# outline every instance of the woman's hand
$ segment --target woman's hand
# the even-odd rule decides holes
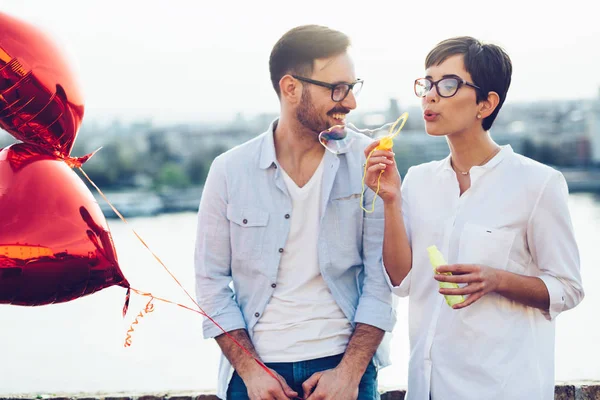
[[[367,158],[366,167],[366,172],[364,180],[365,184],[372,190],[377,193],[386,204],[401,199],[400,191],[401,185],[401,179],[395,161],[393,152],[386,150],[373,150],[379,145],[379,141],[375,141],[368,146],[364,151],[365,157]]]
[[[438,291],[443,295],[467,295],[466,301],[454,305],[453,309],[460,309],[468,306],[472,304],[488,293],[497,291],[501,283],[502,276],[500,271],[489,266],[470,264],[455,264],[437,267],[438,274],[434,275],[435,280],[442,282],[450,282],[460,284],[466,284],[466,286],[454,289],[448,289],[442,288]],[[451,271],[452,275],[445,275],[443,274]]]

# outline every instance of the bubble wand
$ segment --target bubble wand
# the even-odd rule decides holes
[[[370,210],[368,210],[363,207],[365,188],[365,179],[367,171],[367,164],[373,152],[377,150],[391,150],[393,147],[393,140],[401,131],[408,117],[408,113],[406,112],[400,116],[390,128],[388,135],[382,138],[379,143],[369,154],[365,162],[362,182],[361,205],[362,210],[368,213],[372,213],[374,211],[375,201],[380,189],[380,179],[385,170],[382,170],[379,175],[377,182],[377,188],[372,202],[372,206]]]

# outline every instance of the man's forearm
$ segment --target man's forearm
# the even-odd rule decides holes
[[[512,300],[530,307],[541,309],[545,311],[549,310],[550,300],[548,291],[544,282],[539,277],[526,276],[513,273],[506,271],[501,271],[501,278],[499,286],[496,292],[506,298]]]
[[[231,338],[224,334],[223,334],[216,337],[215,338],[223,353],[236,371],[242,378],[250,371],[259,366],[254,359],[236,344]],[[259,359],[259,357],[245,329],[236,329],[227,333],[232,337],[250,353],[254,358]]]
[[[376,327],[367,324],[357,323],[346,350],[342,359],[338,367],[344,369],[356,384],[359,383],[369,363],[372,359],[376,351],[384,336],[384,331]]]

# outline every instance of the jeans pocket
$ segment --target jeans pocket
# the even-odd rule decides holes
[[[378,379],[377,381],[378,373],[377,369],[372,360],[367,367],[360,382],[359,387],[359,394],[357,400],[379,400],[380,398],[378,387]]]
[[[227,391],[227,400],[250,400],[247,392],[247,388],[244,383],[240,376],[235,371],[229,383]]]

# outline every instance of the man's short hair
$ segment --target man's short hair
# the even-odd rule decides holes
[[[314,25],[304,25],[292,29],[285,33],[273,47],[269,61],[270,74],[273,87],[280,98],[279,82],[285,74],[294,74],[309,77],[312,73],[315,60],[339,55],[345,53],[350,45],[350,38],[343,33],[324,26]]]

